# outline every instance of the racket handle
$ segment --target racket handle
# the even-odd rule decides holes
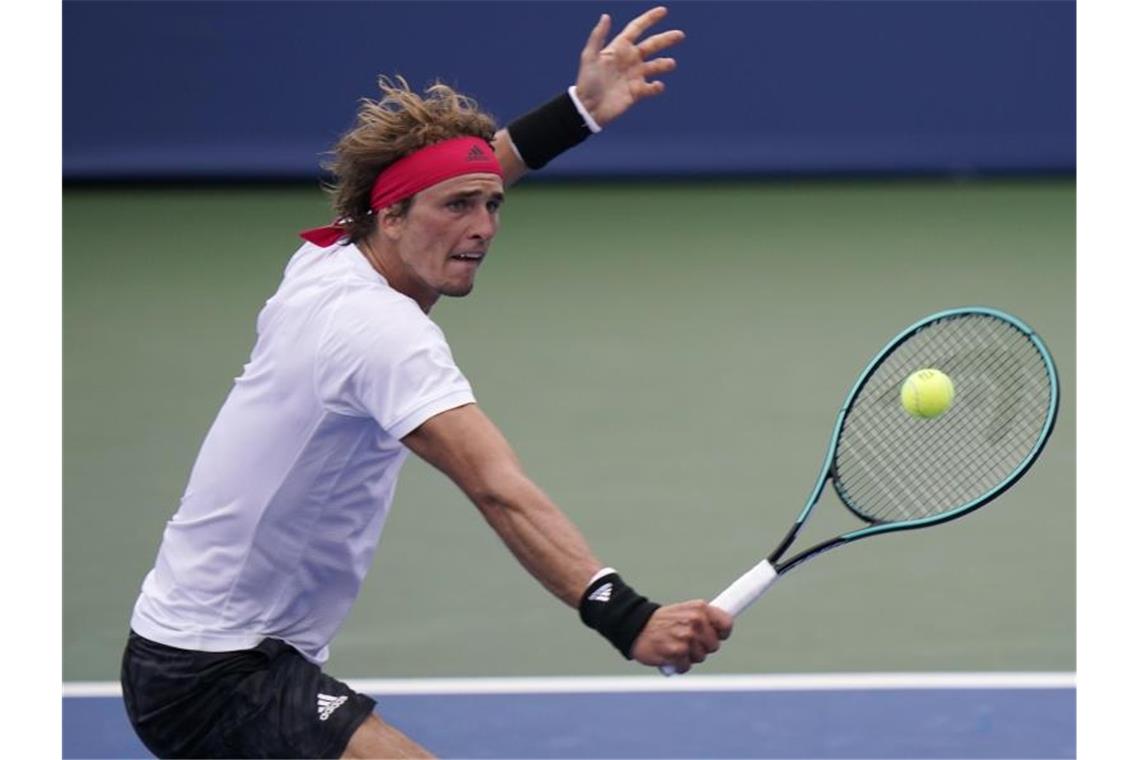
[[[741,576],[709,603],[720,608],[735,618],[761,597],[778,577],[778,573],[770,562],[766,558]]]
[[[766,558],[741,576],[709,603],[726,612],[735,618],[761,597],[778,577],[778,573]],[[671,676],[676,674],[676,669],[669,665],[663,665],[658,668],[663,675]]]

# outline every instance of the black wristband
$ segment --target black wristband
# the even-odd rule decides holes
[[[622,581],[618,573],[610,573],[594,581],[585,591],[579,604],[580,617],[587,626],[598,631],[618,649],[626,659],[631,659],[630,650],[651,616],[661,606],[648,600]]]
[[[511,139],[527,167],[531,169],[540,169],[554,158],[588,138],[592,133],[567,91],[558,96],[543,105],[508,124],[507,130]]]

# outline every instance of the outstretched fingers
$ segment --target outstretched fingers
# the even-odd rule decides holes
[[[609,33],[612,21],[608,14],[602,14],[598,22],[590,33],[582,53],[582,58],[596,58],[604,47],[606,43],[606,39]]]
[[[618,37],[627,41],[632,44],[636,44],[639,37],[650,27],[657,23],[667,15],[667,9],[663,6],[658,6],[633,19],[626,25]]]
[[[677,65],[676,60],[671,58],[657,58],[642,65],[641,72],[642,76],[647,79],[675,70]]]
[[[680,30],[672,30],[662,33],[656,34],[637,44],[638,49],[643,58],[647,58],[679,43],[685,38],[684,32]]]
[[[665,83],[659,80],[651,82],[641,81],[631,82],[629,86],[630,91],[634,98],[638,100],[647,97],[655,96],[664,92],[666,88]]]

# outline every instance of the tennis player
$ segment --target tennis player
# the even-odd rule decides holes
[[[363,103],[354,127],[337,144],[333,159],[335,223],[301,233],[305,241],[285,269],[283,282],[258,316],[256,346],[203,443],[179,508],[166,527],[155,566],[145,579],[133,613],[122,671],[124,698],[132,724],[147,747],[161,757],[419,757],[430,753],[373,713],[375,702],[321,671],[333,639],[358,594],[390,507],[398,473],[409,449],[445,473],[466,493],[524,568],[628,658],[650,666],[670,665],[683,672],[706,658],[732,630],[729,616],[699,600],[660,607],[643,597],[594,556],[578,529],[524,473],[507,440],[480,409],[440,330],[427,316],[440,296],[466,296],[498,230],[504,187],[598,131],[638,101],[665,89],[655,77],[674,69],[674,60],[656,55],[683,39],[678,30],[641,37],[667,13],[658,7],[634,19],[607,45],[611,19],[604,15],[587,38],[575,87],[498,131],[473,101],[438,83],[420,96],[402,81],[381,80],[382,100]]]

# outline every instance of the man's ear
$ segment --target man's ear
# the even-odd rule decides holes
[[[377,228],[380,234],[387,239],[393,241],[399,240],[403,233],[407,217],[406,211],[401,213],[400,204],[377,211]]]

